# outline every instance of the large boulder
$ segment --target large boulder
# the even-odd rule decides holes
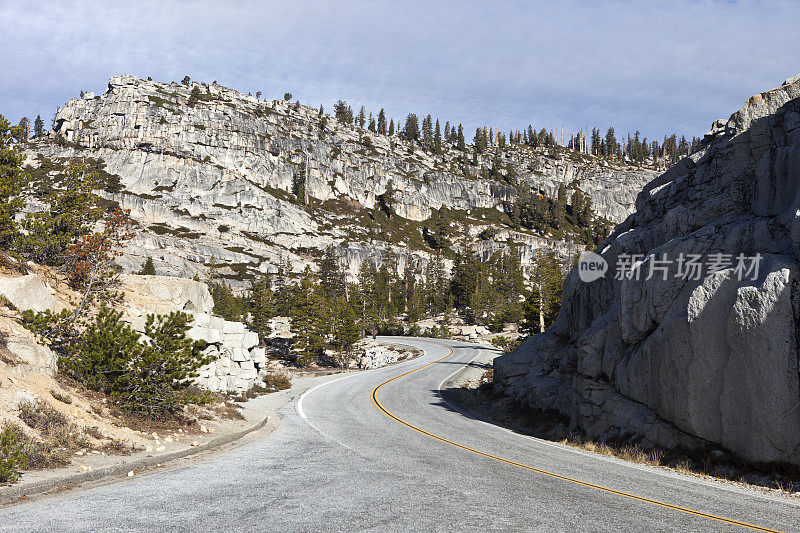
[[[553,329],[527,340],[515,352],[494,360],[496,388],[534,408],[556,410],[570,417],[571,424],[595,438],[630,438],[650,445],[696,447],[716,444],[749,460],[800,463],[800,388],[798,369],[800,333],[800,78],[795,77],[779,88],[757,95],[727,121],[717,121],[705,138],[703,148],[648,184],[636,199],[637,210],[596,251],[611,267],[604,277],[584,283],[577,267],[566,278],[563,306]],[[700,274],[687,276],[685,261],[696,255]]]
[[[50,287],[36,274],[29,274],[24,276],[14,277],[0,277],[0,295],[6,299],[16,307],[19,311],[31,310],[36,311],[55,310],[56,306],[56,300]]]
[[[9,364],[11,372],[21,376],[27,375],[28,373],[35,372],[50,376],[55,375],[57,368],[57,355],[47,347],[39,344],[33,334],[20,325],[16,320],[0,317],[0,358]]]
[[[164,276],[152,276],[128,274],[122,274],[121,279],[122,287],[126,298],[133,306],[147,309],[149,313],[161,313],[179,310],[200,313],[211,313],[214,305],[213,300],[206,284],[201,282],[183,278]]]

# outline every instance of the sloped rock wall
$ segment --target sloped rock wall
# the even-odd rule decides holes
[[[800,299],[798,283],[800,236],[800,79],[795,78],[776,89],[757,95],[727,121],[717,121],[706,137],[704,150],[682,161],[646,186],[636,200],[637,211],[618,227],[597,251],[613,268],[605,277],[589,283],[582,282],[576,268],[568,276],[564,290],[564,304],[555,325],[548,332],[528,339],[516,352],[495,360],[496,387],[511,396],[540,409],[554,409],[571,417],[572,425],[600,438],[631,436],[651,445],[699,447],[710,444],[720,446],[750,460],[800,462],[800,375],[798,371]],[[645,279],[660,258],[676,259],[697,253],[706,269],[695,279],[684,279],[673,269],[666,278]],[[740,277],[736,270],[736,256],[761,257],[757,275]],[[622,259],[640,253],[635,269],[640,276],[615,278],[614,271]],[[712,270],[708,266],[718,254],[727,254],[733,264]]]

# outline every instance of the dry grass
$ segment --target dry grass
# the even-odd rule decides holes
[[[287,389],[291,387],[291,380],[288,374],[281,372],[271,372],[266,375],[264,379],[265,386],[268,392],[272,392]]]
[[[39,433],[43,440],[49,443],[54,447],[69,451],[85,448],[91,445],[86,436],[76,425],[69,421],[65,415],[45,404],[22,403],[20,407],[19,418],[29,427]]]
[[[479,417],[521,433],[632,462],[670,469],[686,474],[710,477],[789,492],[800,489],[800,467],[786,463],[754,463],[745,461],[721,449],[710,447],[696,450],[668,449],[643,445],[641,441],[631,436],[622,437],[616,440],[598,441],[570,428],[570,419],[557,412],[536,410],[527,405],[513,404],[504,396],[496,394],[486,372],[482,375],[480,387],[472,389],[450,389],[446,393],[459,403],[469,408]]]

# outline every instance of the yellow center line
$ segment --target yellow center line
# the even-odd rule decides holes
[[[639,496],[607,487],[583,481],[516,462],[469,447],[439,436],[418,427],[402,419],[385,408],[379,400],[377,395],[379,390],[386,385],[405,376],[431,366],[453,355],[454,352],[452,348],[444,344],[426,341],[447,348],[451,352],[443,357],[432,362],[394,377],[377,385],[372,391],[371,396],[373,404],[388,417],[405,426],[424,435],[463,450],[509,465],[535,472],[539,474],[630,499],[672,510],[758,531],[773,533],[780,533],[779,531],[683,507]]]

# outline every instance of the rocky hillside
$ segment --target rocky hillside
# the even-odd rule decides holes
[[[269,102],[215,84],[161,84],[128,75],[112,77],[103,96],[86,95],[72,100],[58,110],[50,139],[37,141],[29,151],[28,163],[33,167],[80,155],[104,162],[106,172],[120,177],[122,189],[105,194],[131,211],[143,230],[124,258],[124,268],[134,271],[151,255],[160,274],[191,276],[214,261],[228,265],[223,274],[234,280],[275,270],[277,263],[289,260],[297,271],[330,245],[336,246],[353,275],[365,258],[376,260],[389,252],[424,269],[431,251],[420,232],[434,210],[444,210],[452,226],[467,235],[466,243],[472,251],[486,256],[511,241],[522,243],[522,261],[529,262],[538,248],[556,248],[565,256],[583,247],[569,244],[570,235],[538,234],[506,228],[503,206],[515,200],[522,186],[554,197],[559,184],[580,187],[592,200],[595,212],[617,223],[633,211],[634,194],[656,175],[656,171],[626,166],[612,166],[589,155],[562,149],[553,152],[516,145],[501,152],[500,177],[484,178],[495,159],[495,146],[479,157],[476,167],[465,153],[450,147],[439,157],[414,148],[398,136],[381,135],[340,123],[315,109],[281,100]],[[488,238],[483,230],[490,227],[502,229]]]
[[[554,326],[546,333],[530,338],[514,353],[495,359],[495,388],[534,408],[559,411],[569,417],[573,426],[596,438],[632,438],[648,444],[691,447],[719,446],[753,461],[784,461],[800,465],[800,360],[800,291],[800,75],[778,88],[754,96],[728,120],[717,121],[706,137],[703,148],[650,183],[637,197],[635,214],[620,225],[597,251],[611,266],[604,278],[582,283],[576,268],[568,276],[564,290],[564,304]],[[702,268],[699,276],[682,276],[680,259],[696,253]],[[737,271],[738,255],[761,258],[757,271]],[[618,277],[619,267],[634,255],[641,253],[633,269]],[[666,275],[658,268],[668,264]]]

